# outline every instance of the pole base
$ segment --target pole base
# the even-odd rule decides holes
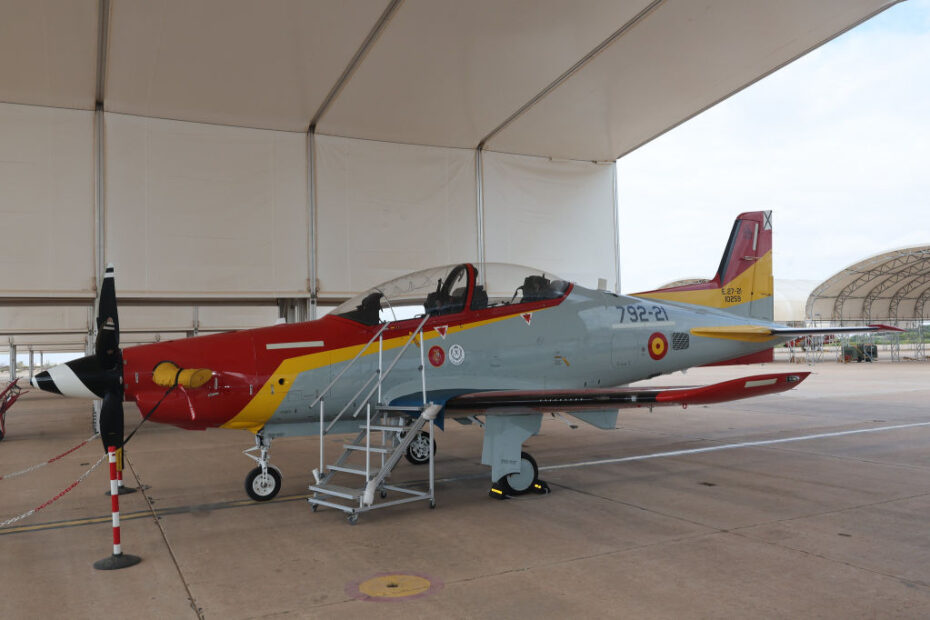
[[[125,495],[134,493],[140,490],[134,487],[120,486],[122,487],[118,487],[118,495]],[[106,491],[104,496],[109,496],[111,495],[110,491]]]
[[[138,564],[141,560],[140,557],[128,554],[114,554],[109,557],[94,562],[93,567],[98,570],[113,570],[125,568]]]

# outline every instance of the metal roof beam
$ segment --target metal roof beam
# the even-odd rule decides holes
[[[930,289],[930,267],[928,267],[928,271],[909,282],[894,293],[889,304],[889,312],[890,318],[898,319],[898,311],[901,301],[911,298],[909,296],[922,286],[929,287],[921,293],[926,294]]]
[[[309,124],[308,133],[314,133],[320,121],[333,102],[351,78],[353,74],[369,52],[403,2],[403,0],[391,0],[342,73],[315,113]]]

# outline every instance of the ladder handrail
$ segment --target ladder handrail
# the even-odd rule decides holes
[[[431,317],[427,313],[417,327],[411,334],[409,338],[384,372],[379,368],[374,372],[371,378],[362,386],[333,419],[325,429],[325,433],[328,433],[333,426],[338,422],[346,411],[353,405],[360,394],[370,385],[373,378],[377,377],[377,383],[362,399],[352,415],[355,418],[371,397],[380,387],[385,378],[389,375],[392,370],[411,344],[422,331],[427,322]]]
[[[387,321],[381,328],[342,370],[331,381],[319,394],[309,407],[311,409],[318,404],[321,399],[328,393],[341,378],[356,362],[375,340],[380,337],[385,330],[393,323]]]

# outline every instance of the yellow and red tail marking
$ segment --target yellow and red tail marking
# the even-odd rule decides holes
[[[772,241],[771,211],[742,213],[736,220],[715,278],[707,282],[642,292],[635,295],[661,301],[678,302],[723,309],[769,298],[773,296]],[[758,316],[769,319],[773,317]]]

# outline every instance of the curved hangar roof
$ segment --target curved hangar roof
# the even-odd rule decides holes
[[[830,320],[892,320],[921,319],[927,316],[930,304],[930,245],[890,251],[868,258],[841,271],[827,280],[813,291],[808,300],[806,310],[807,318]]]
[[[0,101],[92,110],[99,101],[106,111],[152,117],[301,132],[314,126],[320,134],[422,145],[471,148],[566,159],[606,161],[616,159],[884,9],[896,0],[705,0],[513,0],[365,0],[346,2],[315,0],[80,0],[66,1],[0,0]]]

